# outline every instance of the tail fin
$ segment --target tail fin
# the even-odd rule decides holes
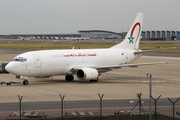
[[[141,36],[141,32],[143,19],[143,13],[138,13],[138,14],[132,25],[127,34],[124,40],[120,43],[110,48],[111,49],[128,49],[132,50],[137,49],[139,48],[139,44]]]

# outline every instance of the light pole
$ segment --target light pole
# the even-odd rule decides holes
[[[152,88],[151,79],[152,75],[150,73],[150,77],[149,88],[149,120],[151,120],[152,115],[151,104],[151,100],[152,92]]]
[[[124,34],[123,33],[123,29],[121,29],[122,33],[122,39],[123,41]]]

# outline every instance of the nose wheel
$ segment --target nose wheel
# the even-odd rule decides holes
[[[29,83],[30,82],[26,79],[23,81],[23,85],[28,85]]]

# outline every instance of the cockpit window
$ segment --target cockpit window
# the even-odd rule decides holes
[[[16,56],[13,60],[14,61],[18,61],[23,62],[27,61],[27,59],[22,57],[17,58]]]

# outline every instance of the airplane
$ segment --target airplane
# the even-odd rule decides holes
[[[44,37],[47,41],[48,40],[48,36],[47,38],[45,34]]]
[[[58,37],[54,37],[55,40],[58,40],[60,38]]]
[[[125,38],[122,42],[111,47],[106,49],[81,49],[59,50],[48,50],[32,51],[24,53],[18,55],[10,62],[6,65],[5,69],[10,73],[16,75],[16,78],[25,80],[23,82],[24,86],[29,84],[28,77],[44,78],[48,78],[54,76],[61,75],[65,75],[65,81],[73,81],[75,74],[78,80],[89,80],[92,82],[98,82],[98,78],[102,73],[116,69],[124,67],[135,67],[144,65],[165,64],[169,62],[144,63],[134,64],[129,64],[140,57],[145,51],[139,50],[139,44],[141,36],[142,25],[143,19],[143,13],[138,13],[138,14],[134,21]],[[148,50],[147,52],[156,51],[157,49],[153,50]]]
[[[33,37],[32,36],[30,37],[26,36],[28,37],[22,37],[20,36],[21,41],[22,41],[26,40],[24,41],[32,39]]]

